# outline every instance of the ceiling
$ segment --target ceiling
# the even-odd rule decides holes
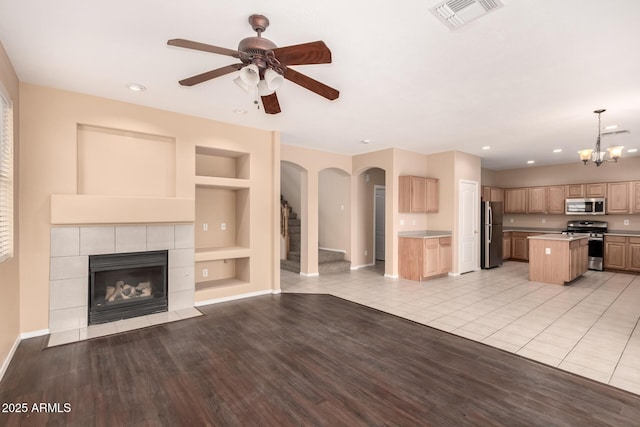
[[[94,95],[251,127],[281,131],[281,143],[352,155],[394,147],[425,153],[459,150],[483,157],[483,168],[502,169],[528,167],[526,160],[536,160],[534,166],[578,161],[577,149],[593,148],[597,134],[597,117],[592,111],[603,107],[602,126],[616,124],[631,134],[603,137],[603,146],[623,145],[627,148],[640,148],[640,24],[640,0],[587,1],[583,0],[503,0],[504,6],[452,32],[428,10],[438,2],[431,0],[402,0],[400,8],[396,2],[327,0],[306,4],[292,0],[246,0],[233,2],[205,0],[163,1],[153,0],[115,0],[99,2],[76,0],[0,0],[0,38],[21,81]],[[193,87],[178,86],[178,80],[238,61],[230,57],[167,46],[167,39],[183,38],[234,49],[242,38],[255,35],[246,20],[253,13],[265,14],[272,23],[263,36],[282,47],[322,39],[333,52],[333,64],[298,66],[292,68],[341,91],[338,99],[331,102],[288,81],[277,91],[283,113],[268,116],[254,106],[254,98],[233,84],[236,72]],[[148,90],[136,94],[127,88],[127,83],[142,83]]]

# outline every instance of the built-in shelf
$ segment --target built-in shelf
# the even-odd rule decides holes
[[[201,282],[196,283],[196,292],[200,291],[204,291],[209,289],[213,289],[232,286],[245,285],[249,283],[237,278],[226,278],[222,279],[212,280]]]
[[[202,188],[209,188],[228,189],[233,190],[242,189],[246,189],[250,188],[250,179],[234,178],[221,177],[201,176],[195,176],[195,182],[196,186]]]
[[[196,301],[209,301],[249,292],[252,287],[250,279],[251,262],[250,233],[250,194],[251,190],[249,153],[238,152],[210,147],[196,146],[195,207],[195,265]]]
[[[238,246],[232,247],[206,248],[197,248],[195,252],[195,261],[199,262],[221,260],[230,259],[245,258],[250,256],[251,252],[250,248]]]

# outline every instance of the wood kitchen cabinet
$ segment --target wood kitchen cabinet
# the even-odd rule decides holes
[[[487,186],[482,186],[482,201],[499,202],[504,202],[504,189],[500,188]]]
[[[631,209],[630,202],[630,189],[631,187],[630,182],[614,182],[610,183],[607,183],[607,193],[608,195],[606,203],[606,210],[608,214],[623,214],[630,213]]]
[[[530,187],[527,192],[528,198],[528,213],[546,213],[547,205],[547,187]]]
[[[565,188],[566,198],[584,198],[585,196],[585,185],[583,184],[568,184],[570,185],[565,185]]]
[[[604,267],[610,269],[640,272],[640,237],[628,236],[605,236],[605,248]]]
[[[623,270],[626,268],[627,237],[621,236],[605,236],[604,268]]]
[[[631,189],[631,198],[630,205],[632,213],[640,213],[640,181],[634,181],[630,183]]]
[[[511,238],[512,240],[511,232],[507,232],[503,233],[503,260],[506,260],[511,258]]]
[[[605,183],[593,183],[585,185],[585,198],[603,198],[607,197],[607,192],[606,194],[607,186]]]
[[[427,213],[438,212],[439,206],[439,198],[438,181],[437,179],[412,176],[399,176],[399,213]]]
[[[551,214],[565,214],[565,186],[560,185],[558,186],[551,186],[547,187],[547,204],[546,213]]]
[[[504,213],[527,213],[527,188],[508,188],[504,190],[504,196],[505,200],[504,205]]]
[[[410,237],[399,237],[398,242],[399,268],[399,274],[401,278],[411,280],[421,281],[441,276],[447,274],[452,269],[452,256],[451,237],[418,238]]]
[[[529,235],[529,233],[523,232],[511,232],[511,259],[526,261],[528,260],[528,242],[527,238]]]

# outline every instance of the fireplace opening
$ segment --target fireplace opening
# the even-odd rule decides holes
[[[89,325],[104,323],[161,312],[168,311],[168,296],[167,292],[168,284],[167,274],[168,264],[168,251],[153,251],[152,252],[126,253],[89,256],[89,316],[88,321]]]

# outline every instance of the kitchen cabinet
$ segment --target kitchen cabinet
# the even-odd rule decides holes
[[[631,189],[631,198],[630,205],[632,213],[640,213],[640,181],[634,181],[630,183]]]
[[[504,205],[504,213],[527,213],[527,188],[508,188],[504,190],[504,196],[505,200]]]
[[[528,261],[528,242],[527,238],[530,233],[522,232],[511,232],[511,259],[524,261]]]
[[[506,260],[511,258],[511,238],[512,240],[511,232],[507,232],[503,233],[503,260]]]
[[[565,186],[566,199],[567,198],[584,198],[585,196],[585,185],[583,184],[570,184]]]
[[[640,272],[640,237],[628,237],[628,248],[627,269],[636,272]]]
[[[565,214],[565,186],[560,185],[558,186],[551,186],[547,187],[547,202],[546,213],[551,214]]]
[[[408,237],[399,237],[398,242],[399,268],[399,274],[401,278],[411,280],[421,281],[445,275],[452,269],[452,256],[451,237],[436,237],[430,238]]]
[[[606,191],[607,187],[605,183],[592,183],[590,184],[586,184],[585,197],[588,198],[603,198],[607,197]]]
[[[606,210],[608,214],[625,214],[630,212],[630,182],[614,182],[612,183],[607,183],[607,193],[608,195],[606,203]]]
[[[500,188],[487,186],[482,186],[482,201],[499,202],[504,202],[504,189]]]
[[[529,279],[532,281],[562,285],[573,280],[587,271],[588,267],[588,236],[573,236],[554,234],[545,234],[529,237],[529,249],[530,253],[529,268]]]
[[[626,267],[627,237],[621,236],[605,236],[604,268],[624,270]]]
[[[605,248],[604,267],[608,269],[622,270],[640,272],[640,237],[628,236],[605,236]]]
[[[528,213],[546,213],[547,205],[547,187],[530,187],[527,192],[528,196]]]
[[[439,206],[439,198],[438,181],[437,179],[412,176],[399,176],[399,213],[427,213],[438,212]]]

